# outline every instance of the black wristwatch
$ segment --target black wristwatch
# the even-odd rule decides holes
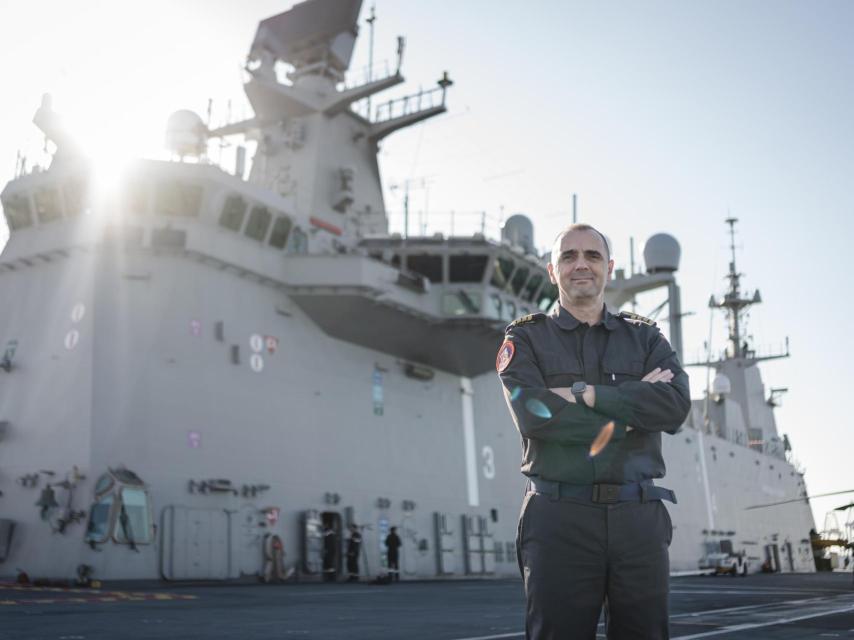
[[[584,400],[583,395],[587,388],[587,384],[583,381],[579,381],[572,384],[571,389],[571,394],[576,398],[576,402],[584,406],[588,406]]]

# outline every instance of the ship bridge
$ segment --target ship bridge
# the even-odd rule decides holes
[[[291,300],[329,336],[401,358],[406,363],[472,377],[490,370],[506,325],[519,316],[550,308],[558,295],[533,244],[533,224],[521,214],[507,219],[501,240],[488,240],[484,235],[407,237],[389,233],[377,158],[380,141],[394,132],[443,113],[450,80],[443,72],[434,89],[370,104],[371,97],[403,82],[401,71],[404,41],[399,38],[394,71],[369,76],[365,82],[347,83],[361,0],[317,0],[303,3],[261,22],[248,55],[246,93],[255,113],[250,119],[214,127],[192,112],[180,109],[167,122],[166,141],[172,160],[139,160],[128,166],[108,197],[98,193],[95,170],[62,126],[47,96],[33,121],[58,148],[48,169],[28,172],[22,168],[2,192],[2,205],[12,233],[0,269],[14,270],[107,246],[138,257],[133,264],[145,265],[161,257],[184,258],[275,288],[285,308]],[[214,166],[207,154],[209,142],[240,135],[257,146],[247,172],[247,148],[238,144],[234,168]],[[281,63],[290,69],[284,77],[276,70]]]
[[[465,376],[474,376],[490,370],[507,324],[518,316],[550,308],[557,295],[556,287],[551,284],[543,261],[507,240],[495,243],[478,234],[466,238],[437,236],[404,238],[397,236],[364,239],[358,251],[349,254],[293,258],[288,267],[287,296],[329,334],[334,337],[394,355],[406,360]]]

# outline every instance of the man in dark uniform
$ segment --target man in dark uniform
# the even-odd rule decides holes
[[[347,560],[348,582],[356,582],[359,578],[359,556],[361,547],[362,537],[357,524],[350,524],[350,535],[347,546]]]
[[[327,521],[323,526],[323,554],[322,558],[323,578],[324,582],[335,582],[337,575],[338,541],[338,537],[330,524]]]
[[[402,543],[400,538],[396,532],[396,527],[391,527],[390,532],[385,539],[385,543],[387,550],[387,556],[390,578],[394,581],[399,581],[399,549]]]
[[[589,225],[571,225],[557,236],[548,268],[551,281],[559,287],[559,305],[551,315],[537,313],[510,324],[496,361],[510,412],[522,438],[522,471],[529,479],[518,528],[517,549],[527,597],[526,634],[530,640],[594,639],[603,603],[606,611],[607,637],[612,640],[655,640],[668,638],[669,545],[673,529],[663,499],[675,501],[674,493],[652,482],[666,473],[661,451],[661,432],[676,433],[690,409],[688,379],[671,347],[651,321],[631,313],[611,314],[604,306],[604,290],[614,268],[604,236]]]

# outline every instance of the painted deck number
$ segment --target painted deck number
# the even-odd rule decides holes
[[[482,451],[483,465],[482,469],[484,477],[488,479],[494,479],[495,475],[495,469],[494,452],[491,446],[483,446]]]

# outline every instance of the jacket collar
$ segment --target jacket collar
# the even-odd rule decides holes
[[[574,330],[580,325],[580,321],[574,317],[571,313],[559,304],[554,309],[551,315],[552,318],[561,329],[568,330]],[[618,324],[617,316],[609,312],[606,305],[604,306],[602,319],[599,324],[601,324],[610,331],[612,331],[617,328]]]

